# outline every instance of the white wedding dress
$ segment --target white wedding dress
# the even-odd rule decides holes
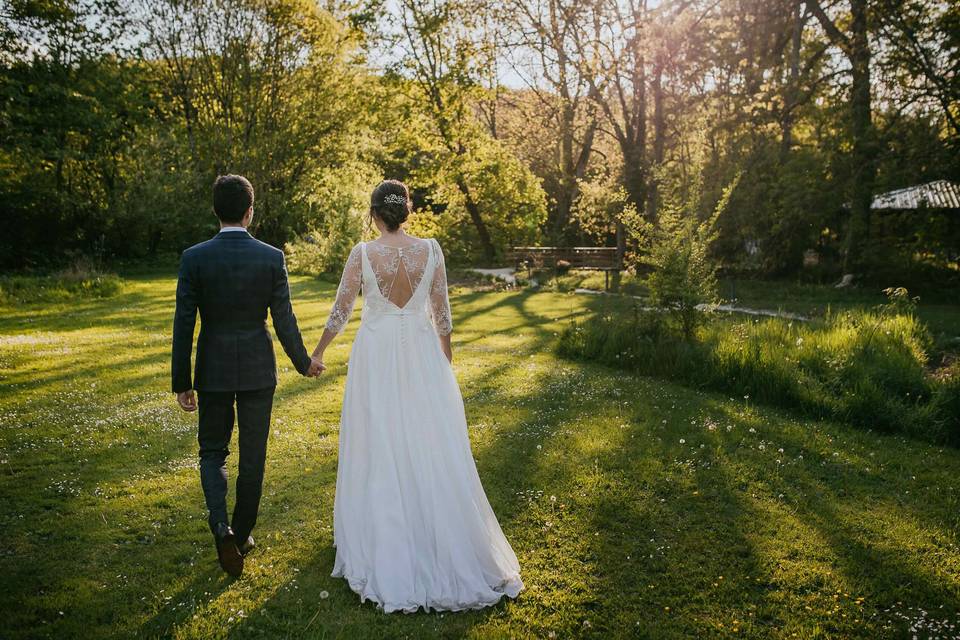
[[[442,351],[437,334],[448,335],[452,329],[443,256],[437,241],[411,238],[412,243],[400,248],[372,242],[355,245],[348,259],[326,328],[339,333],[350,317],[358,291],[363,290],[362,319],[350,355],[341,419],[338,468],[334,510],[334,541],[336,557],[332,576],[345,578],[362,600],[374,600],[385,612],[478,609],[498,602],[505,595],[515,598],[523,587],[517,557],[505,538],[483,490],[471,452],[462,398],[452,369]]]

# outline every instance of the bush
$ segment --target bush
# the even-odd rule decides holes
[[[679,205],[665,206],[655,227],[637,216],[628,214],[630,232],[640,243],[641,251],[639,263],[654,268],[647,281],[652,304],[667,310],[678,323],[685,338],[691,339],[697,327],[705,319],[701,309],[717,301],[716,263],[710,255],[710,248],[716,237],[717,221],[726,210],[731,196],[740,178],[735,178],[723,192],[712,213],[706,220],[700,220],[696,214],[697,195]]]
[[[337,256],[332,256],[325,238],[316,232],[308,233],[292,242],[288,243],[284,246],[288,270],[292,273],[306,275],[318,275],[334,272],[337,264],[343,264]]]
[[[339,276],[353,246],[362,239],[368,218],[370,186],[378,183],[381,178],[374,167],[360,163],[321,173],[312,180],[313,190],[307,199],[310,207],[315,213],[311,218],[309,230],[284,246],[290,272],[310,275],[331,274]]]
[[[912,314],[893,314],[887,310],[848,312],[810,323],[796,323],[781,319],[757,320],[718,320],[700,327],[695,340],[687,340],[664,324],[663,313],[634,311],[633,318],[603,316],[568,326],[559,339],[558,353],[567,358],[591,360],[699,387],[748,397],[757,402],[795,409],[808,416],[837,419],[879,431],[907,433],[936,441],[960,442],[960,365],[939,380],[927,374],[927,354],[932,342],[926,327]]]
[[[0,303],[4,304],[65,301],[74,299],[111,297],[122,289],[122,281],[117,275],[103,272],[89,261],[81,259],[76,261],[69,268],[54,274],[42,276],[24,275],[0,277]]]
[[[955,360],[952,364],[941,371],[930,402],[927,408],[927,418],[935,432],[944,440],[956,446],[960,446],[960,360]]]

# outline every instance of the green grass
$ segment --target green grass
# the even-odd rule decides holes
[[[871,287],[839,289],[832,286],[780,280],[748,280],[737,278],[722,278],[719,282],[719,296],[724,301],[747,307],[795,313],[815,318],[822,318],[831,313],[872,308],[884,304],[887,300],[882,287]],[[936,296],[921,296],[917,311],[919,317],[929,328],[939,349],[960,353],[960,291],[944,291]],[[540,278],[556,290],[572,292],[575,288],[604,289],[604,277],[602,272],[588,271],[573,271],[554,279],[546,271]],[[646,299],[648,295],[645,279],[628,273],[623,273],[620,292]],[[896,281],[889,286],[899,286]]]
[[[726,315],[704,315],[705,320],[691,340],[681,338],[674,322],[662,313],[616,308],[614,312],[606,311],[566,326],[557,345],[557,354],[576,360],[588,360],[696,387],[753,398],[755,402],[796,410],[811,418],[832,418],[872,430],[907,434],[937,443],[960,445],[960,363],[930,373],[928,366],[931,337],[923,323],[911,313],[848,311],[810,322],[797,322],[779,318],[748,318]]]
[[[824,317],[828,311],[833,312],[874,307],[887,301],[881,287],[870,287],[847,289],[840,289],[827,285],[769,281],[754,281],[728,278],[721,281],[720,294],[723,298],[734,300],[739,304],[747,306],[794,312],[816,317]],[[927,324],[938,343],[946,345],[951,344],[960,351],[960,291],[945,291],[936,296],[919,296],[918,315]],[[898,282],[892,282],[889,286],[899,286]]]
[[[122,289],[122,280],[114,274],[76,274],[64,273],[50,276],[0,276],[0,303],[13,304],[44,302],[49,303],[96,298],[107,298],[115,295]]]
[[[349,344],[358,321],[328,350],[329,371],[319,380],[302,379],[282,363],[258,541],[243,578],[234,582],[217,569],[196,469],[195,417],[178,411],[168,390],[168,359],[174,278],[138,275],[114,298],[0,308],[0,637],[363,638],[649,637],[654,638],[900,638],[921,615],[919,637],[930,637],[941,623],[957,625],[945,637],[957,636],[960,621],[960,451],[765,409],[741,397],[705,393],[599,366],[564,362],[552,353],[558,332],[597,303],[593,297],[547,292],[459,292],[454,295],[456,371],[464,392],[475,459],[491,502],[519,558],[527,588],[518,599],[479,612],[385,616],[359,601],[342,580],[332,579],[331,529],[339,410]],[[293,302],[311,343],[321,330],[335,285],[295,277]]]

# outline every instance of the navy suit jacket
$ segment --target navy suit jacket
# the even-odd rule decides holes
[[[173,328],[172,365],[172,388],[175,393],[193,388],[199,391],[240,391],[266,388],[277,385],[277,370],[272,339],[265,325],[268,308],[279,341],[299,373],[306,374],[311,362],[304,345],[291,304],[287,273],[283,252],[254,238],[245,231],[220,232],[212,239],[189,248],[182,254],[176,296],[176,307]],[[191,359],[197,312],[202,320],[197,344],[195,374],[191,382]]]

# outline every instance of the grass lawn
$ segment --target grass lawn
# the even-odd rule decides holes
[[[718,294],[723,301],[747,307],[795,313],[812,317],[823,317],[828,311],[837,312],[854,309],[873,308],[888,301],[881,287],[838,289],[830,285],[809,284],[787,281],[768,281],[724,278],[719,281]],[[939,348],[951,352],[960,352],[960,292],[947,291],[935,297],[921,296],[917,310],[918,315],[928,326]],[[577,287],[604,290],[604,273],[588,271],[573,271],[566,275],[548,281],[551,287],[564,291],[571,291]],[[646,297],[648,292],[643,278],[626,273],[622,275],[621,291],[625,294]]]
[[[328,352],[329,371],[319,380],[302,379],[282,360],[256,551],[236,582],[219,571],[206,522],[196,463],[195,416],[179,412],[167,387],[174,278],[144,275],[128,280],[116,298],[0,308],[0,638],[151,637],[433,638],[575,637],[888,638],[960,637],[960,452],[761,408],[742,397],[704,393],[606,368],[560,361],[550,349],[563,325],[597,303],[597,297],[549,292],[460,292],[453,295],[455,366],[465,397],[474,454],[490,500],[518,556],[527,588],[519,598],[479,612],[385,616],[330,576],[334,554],[331,533],[339,409],[349,345],[359,318]],[[293,300],[310,345],[318,337],[335,290],[330,283],[296,277]]]

